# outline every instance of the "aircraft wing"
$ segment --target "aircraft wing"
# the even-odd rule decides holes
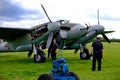
[[[6,27],[8,28],[4,27],[0,27],[0,39],[11,40],[12,40],[21,36],[29,32],[30,30],[30,29],[16,28],[10,28]]]

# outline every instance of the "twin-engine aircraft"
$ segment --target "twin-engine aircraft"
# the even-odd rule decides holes
[[[53,38],[56,38],[57,42],[59,45],[59,49],[75,49],[75,52],[80,49],[81,50],[80,54],[80,58],[83,59],[88,59],[89,53],[89,52],[85,46],[85,45],[93,40],[96,36],[101,34],[106,41],[110,43],[110,41],[105,34],[106,32],[104,30],[104,26],[99,24],[99,18],[98,20],[98,24],[96,25],[88,25],[84,26],[80,24],[74,23],[72,23],[67,20],[59,20],[55,22],[51,21],[43,5],[41,5],[46,15],[49,20],[49,22],[35,26],[30,29],[19,28],[1,27],[0,28],[0,38],[7,42],[3,42],[2,45],[0,45],[0,52],[19,52],[28,51],[28,56],[30,56],[34,51],[34,61],[38,63],[44,63],[46,60],[46,56],[43,50],[43,49],[48,48],[49,48],[52,42]],[[106,33],[108,33],[113,32],[111,31],[110,31]]]

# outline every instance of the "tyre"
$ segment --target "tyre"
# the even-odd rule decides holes
[[[80,79],[77,75],[76,73],[72,72],[68,72],[68,76],[72,76],[75,77],[75,80],[80,80]]]
[[[90,57],[88,49],[83,49],[83,52],[80,52],[80,59],[82,60],[86,60],[90,59]]]
[[[44,63],[46,61],[46,57],[44,52],[39,50],[37,51],[37,55],[34,55],[34,62],[39,63]]]
[[[49,74],[43,74],[39,76],[38,80],[56,80]]]

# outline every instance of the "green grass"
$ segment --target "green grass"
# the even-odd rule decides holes
[[[72,54],[75,52],[72,50],[67,50],[63,51],[63,54],[61,55],[67,59],[67,63],[69,67],[69,70],[74,72],[79,76],[81,80],[120,80],[120,61],[120,43],[114,43],[116,42],[109,44],[108,43],[104,43],[104,55],[102,65],[102,71],[98,71],[92,72],[91,69],[91,60],[80,60],[79,58],[79,54]],[[35,64],[32,60],[32,56],[31,58],[27,58],[27,52],[22,53],[16,52],[14,53],[0,53],[0,80],[37,80],[40,74],[46,73],[50,73],[51,71],[52,64],[51,59],[47,59],[46,63],[40,63],[42,64],[36,63]],[[88,46],[89,49],[91,44],[91,42]]]

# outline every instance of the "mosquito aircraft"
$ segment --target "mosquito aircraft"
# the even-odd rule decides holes
[[[17,28],[4,27],[0,27],[0,38],[6,41],[0,48],[1,48],[0,51],[3,52],[19,52],[28,51],[28,56],[30,56],[34,51],[34,61],[40,63],[42,63],[46,61],[46,57],[44,52],[43,49],[48,48],[50,47],[53,38],[57,38],[56,39],[59,45],[59,49],[75,49],[76,52],[79,48],[81,50],[80,57],[82,59],[87,59],[87,57],[89,56],[88,51],[87,53],[85,49],[86,49],[85,45],[98,35],[101,34],[103,34],[102,35],[106,41],[110,43],[110,42],[106,35],[105,36],[104,26],[100,25],[99,22],[99,20],[97,25],[90,25],[90,26],[86,24],[86,26],[80,25],[82,24],[72,23],[67,20],[59,20],[55,22],[51,21],[43,5],[41,5],[46,15],[49,20],[49,22],[32,27],[31,29]]]

